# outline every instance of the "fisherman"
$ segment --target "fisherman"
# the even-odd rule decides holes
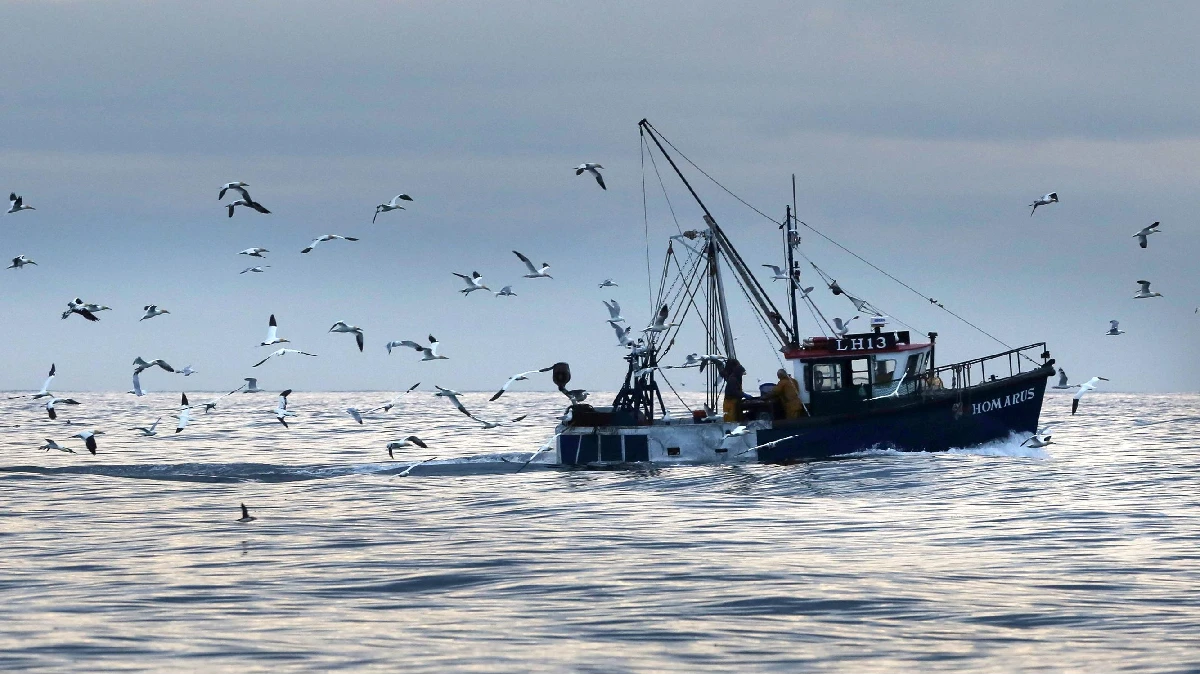
[[[800,419],[803,410],[799,394],[798,382],[792,377],[788,373],[783,367],[776,372],[779,379],[776,385],[765,397],[769,399],[778,399],[783,406],[786,419]]]
[[[739,422],[740,410],[740,402],[744,395],[742,383],[742,379],[746,371],[736,358],[731,358],[722,365],[718,365],[718,373],[726,382],[723,403],[724,421],[729,422]]]

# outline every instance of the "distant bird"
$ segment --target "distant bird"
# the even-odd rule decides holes
[[[77,314],[90,321],[95,322],[100,320],[92,311],[86,307],[80,298],[76,298],[74,301],[68,302],[68,309],[62,313],[62,319],[66,319],[73,314]]]
[[[301,250],[301,253],[310,253],[319,243],[328,241],[337,240],[352,241],[350,242],[358,241],[358,238],[332,234],[328,234],[317,237],[310,244],[310,245]]]
[[[424,441],[415,435],[411,435],[401,440],[388,443],[386,448],[390,457],[394,459],[394,451],[408,447],[415,446],[425,449],[428,447]]]
[[[350,333],[355,334],[358,348],[361,353],[364,349],[364,337],[363,330],[359,327],[350,325],[342,321],[337,321],[327,332]]]
[[[1026,446],[1032,448],[1041,448],[1054,443],[1050,440],[1051,436],[1042,432],[1040,432],[1022,441],[1021,446]]]
[[[449,358],[438,353],[440,343],[431,333],[428,337],[431,346],[425,347],[413,341],[407,340],[390,342],[386,345],[389,355],[393,347],[407,347],[415,350],[423,355],[422,361],[443,360]]]
[[[187,425],[190,419],[190,408],[186,393],[181,394],[181,401],[177,424],[175,432],[177,434],[183,430]]]
[[[56,367],[53,363],[48,373],[47,377],[39,391],[33,394],[24,394],[8,397],[9,399],[24,398],[28,397],[34,400],[54,396],[50,393],[49,388],[56,374]]]
[[[465,408],[457,396],[462,396],[459,392],[452,390],[443,388],[435,384],[435,388],[439,391],[434,396],[447,398],[456,408],[466,416],[471,417],[471,413]]]
[[[244,274],[248,272],[255,273],[261,273],[265,272],[265,269],[272,267],[269,265],[264,265],[262,266],[255,266],[246,268],[242,270],[239,274]]]
[[[181,370],[177,371],[177,375],[178,374],[185,376],[189,376],[199,371],[194,370],[190,364],[186,366]]]
[[[1110,329],[1106,333],[1106,335],[1111,336],[1115,336],[1126,333],[1124,331],[1119,329],[1119,320],[1110,320]]]
[[[429,457],[409,465],[409,466],[395,475],[398,477],[405,477],[409,476],[413,469],[428,462],[433,461],[437,457]]]
[[[287,410],[287,397],[293,392],[290,388],[280,393],[276,409],[273,412],[279,422],[283,424],[286,428],[290,428],[285,418],[295,416],[295,413]]]
[[[513,291],[511,286],[505,285],[499,292],[495,292],[494,295],[497,297],[505,296],[503,297],[514,297],[518,295]]]
[[[131,393],[138,397],[144,396],[146,392],[143,389],[140,380],[140,371],[135,371],[132,375],[132,388],[129,393]]]
[[[598,170],[605,168],[597,163],[585,163],[576,167],[576,176],[580,175],[585,171],[586,171],[593,175],[595,179],[602,189],[607,189],[602,176]]]
[[[739,437],[752,433],[745,425],[738,425],[733,429],[724,433],[724,438]]]
[[[551,266],[547,263],[543,262],[540,269],[534,266],[528,257],[515,250],[511,251],[525,264],[530,273],[523,276],[526,278],[552,278],[548,271]]]
[[[558,391],[566,396],[573,404],[577,404],[581,403],[589,397],[589,391],[582,389],[573,389],[569,390],[564,387],[560,387]]]
[[[1058,370],[1058,375],[1059,379],[1057,384],[1052,387],[1055,389],[1071,389],[1076,388],[1080,385],[1072,385],[1068,384],[1068,376],[1064,369],[1060,367]]]
[[[667,330],[672,327],[680,325],[674,322],[668,323],[669,309],[668,305],[664,304],[659,310],[651,326],[643,330],[643,332],[659,333]]]
[[[53,420],[57,419],[57,415],[55,407],[57,404],[72,405],[79,405],[80,403],[76,400],[72,398],[66,398],[50,397],[45,406],[49,419]]]
[[[345,409],[348,414],[361,424],[363,423],[362,416],[368,414],[380,411],[390,411],[404,395],[410,393],[420,385],[420,381],[407,389],[406,391],[402,392],[387,403],[383,405],[363,411],[353,407]]]
[[[174,368],[172,367],[162,359],[155,359],[149,362],[145,361],[142,357],[138,356],[132,364],[135,368],[134,373],[140,373],[151,367],[157,366],[168,372],[175,372]]]
[[[265,391],[258,387],[256,378],[244,378],[246,384],[242,393],[259,393]]]
[[[258,345],[261,346],[269,346],[275,344],[289,342],[288,339],[276,337],[278,328],[275,316],[272,314],[269,319],[269,324],[267,336],[265,340]]]
[[[625,347],[629,347],[635,344],[633,340],[629,337],[632,327],[630,326],[623,327],[613,321],[609,321],[616,334],[616,336],[619,342],[617,346]]]
[[[83,309],[95,313],[106,310],[110,310],[113,308],[106,306],[100,305],[93,303],[83,303]]]
[[[486,290],[491,291],[491,289],[482,283],[482,276],[476,270],[470,277],[457,273],[452,273],[465,281],[467,287],[459,291],[465,295],[468,295],[472,292],[478,290]]]
[[[233,218],[235,207],[239,206],[251,208],[263,214],[270,214],[270,211],[257,202],[249,199],[240,199],[227,205],[228,218]]]
[[[1032,207],[1031,214],[1031,218],[1037,207],[1059,202],[1059,200],[1056,192],[1052,192],[1047,194],[1040,198],[1035,200],[1030,206]]]
[[[604,281],[599,284],[599,288],[603,289],[607,287],[617,287],[620,285],[616,283],[610,278],[606,278]]]
[[[24,210],[35,210],[34,207],[24,204],[22,197],[17,195],[14,192],[10,194],[10,207],[7,213],[12,214]]]
[[[482,425],[484,429],[492,429],[516,423],[525,419],[528,415],[522,415],[507,421],[494,422],[486,420],[473,416],[470,418]]]
[[[1137,282],[1140,286],[1139,291],[1135,294],[1134,299],[1143,299],[1157,297],[1163,297],[1159,292],[1151,292],[1150,289],[1151,281],[1139,280]]]
[[[140,321],[152,318],[165,314],[170,313],[169,310],[161,309],[156,305],[148,305],[144,307],[144,316],[138,321]]]
[[[262,254],[270,251],[260,247],[252,247],[239,252],[239,254],[246,255],[253,257],[266,258]]]
[[[74,450],[60,445],[52,439],[46,438],[46,445],[39,446],[38,450],[43,450],[47,451],[52,450],[58,450],[65,453],[76,454]]]
[[[231,189],[240,193],[243,200],[251,201],[250,195],[244,188],[249,186],[249,184],[239,181],[233,181],[225,184],[221,187],[218,198],[219,200],[223,199],[227,191]]]
[[[136,430],[141,432],[143,436],[150,437],[157,435],[156,428],[161,420],[160,416],[153,424],[148,427],[133,427],[129,430]]]
[[[102,432],[89,429],[70,436],[79,438],[85,442],[85,445],[91,454],[96,455],[97,451],[97,447],[96,436],[104,434]]]
[[[773,275],[772,280],[783,280],[787,281],[789,278],[788,273],[784,271],[781,267],[776,265],[765,264],[761,266],[772,269]]]
[[[258,519],[250,515],[245,503],[240,504],[242,516],[235,522],[244,523],[252,522]]]
[[[1148,241],[1147,237],[1152,234],[1160,233],[1159,228],[1160,221],[1156,221],[1149,226],[1143,228],[1133,235],[1132,236],[1138,239],[1139,246],[1144,249],[1148,247]]]
[[[37,265],[36,262],[22,254],[12,259],[10,266],[6,269],[14,269],[12,268],[20,269],[27,265]]]
[[[217,408],[220,400],[247,388],[247,385],[241,385],[236,389],[199,404],[191,405],[190,408],[203,408],[206,414]],[[245,378],[249,380],[254,378]]]
[[[1100,381],[1108,381],[1107,378],[1097,376],[1092,378],[1080,386],[1079,390],[1073,397],[1071,415],[1075,414],[1080,401],[1085,394],[1091,391],[1096,390]]]
[[[530,375],[547,372],[553,370],[553,366],[519,373],[510,377],[503,385],[489,400],[494,401],[501,397],[515,383],[521,381],[526,381]]]
[[[260,366],[268,360],[276,356],[282,356],[288,354],[295,354],[313,357],[318,356],[315,354],[292,349],[282,348],[271,353],[266,357],[251,367],[256,367]]]
[[[845,336],[849,331],[849,324],[860,317],[857,315],[849,319],[844,321],[840,318],[836,317],[832,320],[834,324],[833,329],[836,337],[841,338]]]
[[[372,222],[375,222],[379,214],[395,210],[404,210],[405,207],[399,205],[399,201],[414,201],[408,194],[399,194],[392,198],[390,202],[378,205],[375,212]]]
[[[610,301],[602,301],[610,314],[610,318],[608,321],[611,323],[618,323],[625,322],[625,320],[621,315],[621,309],[619,303],[614,299]]]

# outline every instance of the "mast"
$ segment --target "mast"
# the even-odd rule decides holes
[[[715,237],[710,237],[709,248],[709,262],[711,273],[714,278],[716,293],[711,297],[715,297],[716,311],[721,325],[724,354],[731,359],[736,359],[735,343],[728,312],[725,291],[718,258],[718,243]],[[710,232],[717,227],[715,222],[709,215],[705,215],[705,220],[710,228]]]
[[[785,241],[789,274],[788,286],[789,290],[789,300],[793,340],[792,347],[799,347],[798,311],[796,293],[797,288],[800,284],[794,258],[794,250],[799,238],[796,232],[794,219],[796,215],[796,183],[795,174],[792,173],[792,189],[793,203],[787,211]]]

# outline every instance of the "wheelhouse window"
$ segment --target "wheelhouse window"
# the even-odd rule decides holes
[[[874,383],[878,385],[892,383],[895,377],[896,361],[892,359],[875,359]]]
[[[837,363],[822,363],[814,365],[812,370],[813,378],[813,391],[823,392],[841,390],[842,381],[841,364]]]
[[[923,370],[923,353],[916,354],[913,354],[908,357],[905,372],[906,377],[913,377]]]
[[[852,386],[858,386],[869,385],[870,379],[869,360],[866,358],[860,358],[851,360],[851,364]]]

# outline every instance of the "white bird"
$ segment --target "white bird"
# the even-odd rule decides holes
[[[728,431],[724,434],[724,438],[737,437],[744,436],[752,432],[744,425],[737,425],[732,430]]]
[[[176,435],[183,430],[187,425],[190,419],[190,408],[186,393],[183,393],[182,395],[176,430],[175,431]]]
[[[241,181],[233,181],[225,184],[221,187],[218,198],[219,200],[223,199],[227,191],[231,189],[239,192],[244,200],[251,200],[249,193],[244,188],[249,186],[249,184]]]
[[[27,205],[23,203],[23,197],[16,195],[15,192],[10,193],[10,207],[7,213],[12,214],[24,210],[35,210],[34,207]]]
[[[242,385],[236,389],[202,403],[190,406],[192,408],[203,408],[206,414],[210,413],[213,409],[217,408],[220,400],[226,397],[243,390],[248,385]]]
[[[248,510],[245,504],[241,502],[240,506],[242,515],[236,522],[242,523],[246,523],[251,522],[257,520],[257,518],[250,515]]]
[[[604,167],[597,163],[585,163],[576,167],[576,176],[580,175],[585,171],[586,171],[593,175],[595,179],[602,189],[607,189],[602,176],[597,169],[603,169]]]
[[[360,424],[363,424],[362,416],[380,411],[389,411],[404,394],[410,392],[417,387],[421,383],[417,383],[401,394],[387,403],[367,410],[360,410],[355,407],[345,409],[346,412]]]
[[[623,327],[616,323],[609,320],[609,322],[616,334],[616,336],[619,342],[617,346],[625,347],[629,347],[635,344],[633,340],[629,337],[633,327],[629,326]]]
[[[88,429],[80,432],[71,436],[79,438],[85,442],[85,445],[91,454],[96,455],[97,451],[97,443],[95,437],[104,433],[105,432]]]
[[[258,345],[261,346],[269,346],[274,344],[290,342],[285,338],[279,338],[277,335],[278,328],[275,316],[272,314],[269,319],[269,323],[267,336],[265,340]]]
[[[129,430],[136,430],[141,432],[143,436],[150,437],[157,435],[156,428],[161,420],[160,416],[153,424],[148,427],[133,427]]]
[[[138,356],[132,364],[135,368],[135,374],[140,373],[152,367],[157,366],[168,372],[175,372],[174,368],[172,367],[162,359],[155,359],[149,362],[145,361],[142,357]]]
[[[185,376],[189,376],[199,371],[194,370],[190,364],[186,366],[181,370],[177,371],[177,375],[178,374]]]
[[[341,240],[353,242],[358,240],[358,238],[344,236],[333,234],[328,234],[317,237],[310,244],[310,245],[301,250],[301,253],[310,253],[318,243],[335,240]]]
[[[295,413],[287,410],[287,397],[293,392],[290,388],[280,393],[276,409],[273,412],[279,422],[288,428],[289,426],[285,418],[295,416]]]
[[[262,254],[270,251],[260,247],[252,247],[239,252],[239,254],[246,255],[253,257],[266,258]]]
[[[19,269],[27,265],[37,265],[36,262],[22,254],[12,259],[10,266],[6,269],[11,269],[15,268]]]
[[[469,417],[473,416],[463,405],[457,396],[462,396],[459,392],[452,390],[443,388],[437,385],[434,386],[438,391],[434,395],[438,397],[442,397],[447,398],[460,412]]]
[[[1056,192],[1046,194],[1040,198],[1035,200],[1030,206],[1032,207],[1031,214],[1031,218],[1037,207],[1059,202],[1059,199]]]
[[[1068,384],[1068,376],[1064,369],[1060,367],[1058,370],[1058,375],[1059,379],[1057,384],[1052,387],[1055,389],[1070,389],[1078,387],[1080,385],[1072,385]]]
[[[256,367],[260,366],[272,357],[281,356],[288,354],[297,354],[312,357],[316,357],[316,354],[305,352],[298,350],[285,348],[281,348],[271,353],[266,357],[251,367]]]
[[[493,422],[476,417],[472,415],[471,419],[482,424],[484,429],[492,429],[516,423],[525,419],[528,415],[522,415],[507,421]]]
[[[60,445],[52,439],[46,438],[46,445],[39,446],[38,450],[43,450],[47,451],[52,450],[58,450],[65,453],[76,454],[74,450]]]
[[[1118,328],[1119,324],[1119,320],[1110,320],[1110,328],[1105,334],[1109,336],[1115,336],[1126,333]]]
[[[1160,233],[1159,228],[1160,221],[1156,221],[1149,226],[1143,228],[1131,236],[1138,239],[1139,246],[1142,248],[1148,248],[1148,235]]]
[[[776,265],[765,264],[761,266],[772,269],[773,275],[772,280],[788,280],[789,278],[787,273],[781,267]]]
[[[1071,414],[1074,415],[1083,396],[1090,391],[1096,390],[1100,381],[1107,381],[1109,379],[1097,376],[1092,378],[1080,386],[1079,391],[1073,397]]]
[[[494,295],[497,297],[505,296],[506,297],[514,297],[518,295],[512,291],[512,286],[504,286],[499,292],[495,292]]]
[[[1150,289],[1151,281],[1139,280],[1137,282],[1140,286],[1139,291],[1135,294],[1134,299],[1143,299],[1157,297],[1163,297],[1159,292],[1151,292]]]
[[[526,381],[530,375],[547,372],[553,370],[553,366],[519,373],[510,377],[503,385],[488,401],[494,401],[501,397],[515,383],[521,381]]]
[[[33,394],[25,394],[8,397],[10,399],[23,398],[28,397],[32,399],[37,399],[54,396],[50,393],[49,388],[56,374],[56,367],[53,363],[49,371],[47,377],[39,391]]]
[[[265,272],[265,269],[272,267],[269,265],[264,265],[262,266],[255,266],[246,268],[242,270],[239,274],[244,274],[248,272],[255,273],[261,273]]]
[[[390,342],[385,345],[390,355],[393,347],[405,347],[414,349],[423,355],[422,361],[429,361],[449,358],[438,354],[440,343],[431,333],[428,337],[431,346],[425,347],[411,340],[395,341]]]
[[[412,464],[411,464],[403,470],[395,475],[399,477],[408,477],[413,469],[428,462],[433,461],[437,457],[428,457]]]
[[[1054,443],[1050,440],[1051,436],[1040,431],[1021,442],[1021,446],[1027,446],[1031,448],[1041,448]]]
[[[270,211],[257,202],[247,198],[235,201],[227,205],[228,218],[232,218],[236,207],[239,206],[251,208],[260,213],[266,214],[270,214]]]
[[[90,321],[95,322],[100,320],[91,310],[87,308],[80,298],[76,298],[75,300],[68,302],[68,309],[62,313],[62,319],[66,319],[73,314],[77,314]]]
[[[846,335],[849,330],[849,324],[860,317],[856,315],[850,319],[844,321],[840,318],[836,317],[833,319],[834,327],[833,329],[836,337],[840,338]]]
[[[536,268],[529,258],[514,249],[512,252],[525,264],[530,273],[523,276],[526,278],[553,278],[548,272],[550,264],[543,262],[540,269]]]
[[[337,321],[327,332],[350,333],[355,334],[358,348],[361,353],[364,349],[364,337],[363,330],[359,327],[350,325],[342,321]]]
[[[156,317],[160,315],[170,313],[169,310],[159,309],[157,305],[148,305],[144,307],[145,312],[143,317],[138,321],[140,321]]]
[[[140,380],[140,371],[135,371],[132,375],[132,389],[129,391],[138,397],[144,396],[146,392],[143,389]]]
[[[482,283],[482,276],[476,270],[469,277],[465,275],[457,273],[452,273],[456,276],[464,280],[467,285],[464,289],[460,289],[461,294],[468,295],[472,292],[478,290],[486,290],[491,291],[491,289]]]
[[[372,222],[375,222],[379,214],[395,210],[404,210],[405,207],[399,205],[399,201],[414,201],[408,194],[399,194],[392,198],[390,202],[378,205],[377,206]]]
[[[607,287],[617,287],[620,285],[616,283],[610,278],[606,278],[604,281],[599,284],[599,288],[603,289]]]
[[[665,303],[660,309],[657,314],[652,325],[642,331],[645,332],[659,333],[667,330],[672,327],[679,326],[675,322],[667,323],[669,312],[669,308]]]
[[[621,315],[621,309],[619,303],[614,299],[610,301],[602,301],[610,314],[609,323],[618,323],[625,322],[625,320]]]
[[[243,393],[259,393],[265,391],[258,387],[256,378],[244,378],[245,382],[247,383],[244,387]]]
[[[101,311],[107,310],[111,310],[111,307],[100,305],[93,303],[85,303],[81,306],[86,310],[95,313]]]
[[[393,451],[412,446],[420,447],[424,449],[428,447],[424,441],[415,435],[411,435],[399,441],[388,442],[386,448],[390,457],[394,459]]]

